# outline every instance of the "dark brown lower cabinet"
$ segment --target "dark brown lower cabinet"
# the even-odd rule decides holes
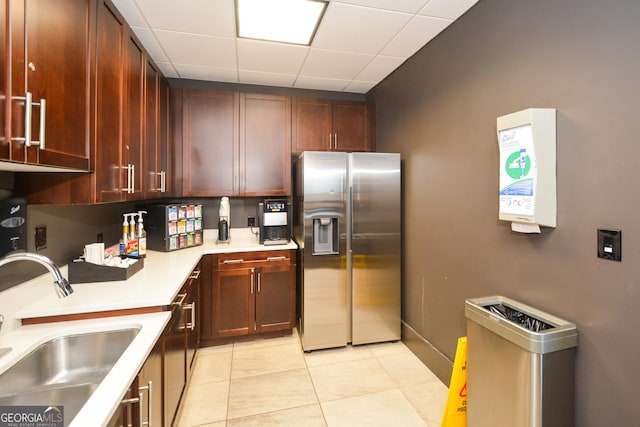
[[[164,375],[163,373],[165,426],[169,426],[173,425],[186,384],[186,337],[184,328],[182,308],[183,299],[172,309],[172,316],[164,336]]]
[[[161,427],[163,422],[162,400],[162,340],[159,340],[145,362],[138,375],[129,388],[118,408],[107,425],[109,427],[125,427],[134,426]]]
[[[205,345],[214,344],[216,340],[265,333],[291,330],[295,323],[295,250],[276,250],[213,255],[211,261],[211,278],[209,283],[202,283],[201,340]]]

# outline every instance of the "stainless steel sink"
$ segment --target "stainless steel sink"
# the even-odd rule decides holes
[[[53,339],[42,344],[0,375],[0,405],[31,405],[64,406],[65,425],[68,425],[137,335],[139,328],[126,329],[64,336]]]

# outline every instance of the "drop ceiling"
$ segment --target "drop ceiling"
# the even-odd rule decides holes
[[[350,0],[330,1],[311,46],[303,46],[236,38],[235,0],[112,0],[166,77],[175,78],[359,93],[367,92],[475,4],[479,0]]]

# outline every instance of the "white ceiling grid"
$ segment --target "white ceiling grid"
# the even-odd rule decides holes
[[[479,0],[350,0],[330,1],[311,46],[304,46],[236,38],[235,0],[112,0],[166,77],[262,85],[363,93],[367,92],[475,4]]]

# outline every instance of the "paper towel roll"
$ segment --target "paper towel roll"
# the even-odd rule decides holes
[[[528,233],[542,233],[538,224],[525,223],[517,222],[512,222],[511,227],[513,232]]]

